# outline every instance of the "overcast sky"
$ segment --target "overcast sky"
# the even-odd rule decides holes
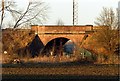
[[[115,11],[118,6],[118,3],[120,0],[76,0],[78,3],[78,25],[84,25],[89,24],[94,25],[95,18],[98,17],[103,7],[108,7],[108,8],[112,7],[114,10]],[[48,4],[50,8],[49,7],[49,12],[48,16],[49,18],[47,22],[46,20],[46,23],[43,24],[51,25],[56,24],[56,23],[60,18],[64,23],[66,25],[72,25],[72,19],[73,7],[72,9],[73,5],[72,7],[73,3],[73,0],[43,0],[42,1],[47,3],[45,4]],[[22,7],[23,6],[27,3],[27,0],[15,0],[20,3],[17,4]],[[41,0],[37,0],[40,1],[41,1]]]
[[[120,1],[120,0],[76,0],[78,3],[78,24],[81,25],[92,24],[94,25],[95,18],[98,17],[103,7],[112,7],[115,11],[118,6],[118,1]],[[50,18],[48,22],[46,23],[49,24],[56,24],[56,21],[59,19],[61,19],[65,24],[70,25],[72,24],[72,10],[73,12],[72,6],[73,0],[44,0],[48,3],[49,3],[50,8],[51,6],[50,11],[52,13],[48,14],[51,16],[49,16]]]

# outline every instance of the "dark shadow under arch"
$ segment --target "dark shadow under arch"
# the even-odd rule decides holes
[[[32,42],[28,45],[28,49],[30,54],[31,54],[32,57],[38,56],[40,52],[44,47],[44,45],[38,35],[36,35]]]
[[[48,42],[45,46],[43,50],[41,51],[41,55],[45,55],[49,56],[51,51],[54,51],[54,54],[52,55],[57,55],[59,52],[59,55],[61,51],[62,52],[63,45],[69,40],[70,40],[70,39],[62,37],[58,37],[58,38],[53,39]]]

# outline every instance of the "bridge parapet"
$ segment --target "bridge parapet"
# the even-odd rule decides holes
[[[31,27],[34,32],[35,30],[35,32],[40,34],[45,33],[49,33],[47,34],[51,33],[49,34],[54,33],[60,34],[58,33],[62,34],[60,33],[68,34],[73,33],[71,34],[78,33],[86,33],[86,31],[93,31],[93,26],[89,25],[91,26],[33,26]]]

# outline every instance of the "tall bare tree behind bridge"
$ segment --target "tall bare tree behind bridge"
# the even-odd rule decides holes
[[[1,7],[2,10],[0,10],[2,14],[1,19],[1,25],[4,24],[9,24],[5,22],[4,21],[5,18],[9,20],[9,19],[11,17],[7,18],[7,15],[10,14],[9,16],[13,17],[12,18],[12,22],[9,23],[12,24],[13,28],[18,28],[16,27],[22,26],[28,24],[28,25],[41,24],[45,21],[47,20],[48,7],[49,9],[48,4],[47,6],[44,2],[40,1],[37,1],[33,0],[35,1],[28,0],[28,2],[27,7],[25,4],[26,8],[25,7],[22,9],[20,9],[14,0],[8,1],[6,1],[2,0],[2,5],[1,3],[2,7],[1,5],[2,9]]]
[[[111,28],[117,28],[118,26],[118,21],[117,18],[118,20],[117,16],[118,18],[117,14],[117,10],[116,12],[116,16],[115,13],[112,8],[107,8],[103,7],[103,9],[100,14],[99,17],[96,18],[95,24],[99,26],[107,26]]]
[[[119,34],[118,36],[119,33],[117,29],[118,28],[117,17],[115,14],[115,13],[112,8],[103,8],[103,11],[102,9],[101,13],[97,18],[95,22],[95,24],[99,26],[100,27],[98,31],[94,34],[94,36],[99,45],[105,49],[110,53],[108,54],[113,54],[115,51],[116,45],[118,45],[119,41]]]
[[[57,25],[59,26],[63,26],[64,24],[64,22],[60,19],[59,18],[56,22]]]

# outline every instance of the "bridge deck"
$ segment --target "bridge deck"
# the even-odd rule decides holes
[[[32,26],[32,30],[36,32],[36,33],[43,34],[54,34],[52,33],[59,34],[84,34],[89,32],[89,34],[92,30],[93,32],[93,27],[91,26]]]
[[[77,32],[35,32],[35,34],[88,34],[93,32],[95,31],[81,31]]]

